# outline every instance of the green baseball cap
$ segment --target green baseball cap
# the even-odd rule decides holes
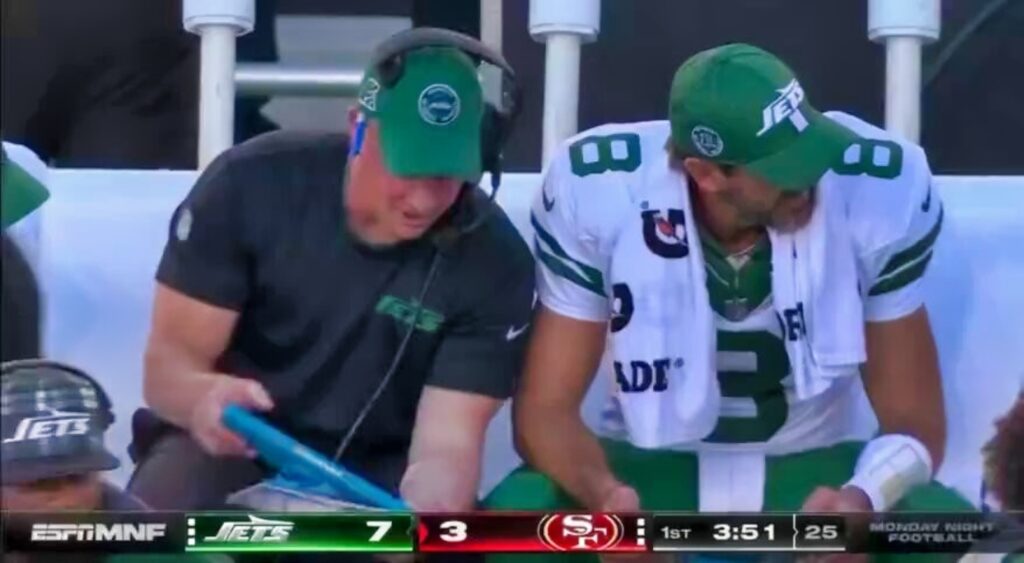
[[[43,184],[8,156],[4,149],[0,161],[0,203],[0,227],[5,229],[23,218],[42,205],[49,197],[49,193]]]
[[[744,44],[729,44],[701,52],[688,59],[676,72],[671,88],[669,113],[673,143],[684,152],[719,163],[741,166],[784,191],[802,191],[813,187],[831,167],[841,161],[843,153],[858,137],[855,133],[825,116],[810,105],[799,82],[791,70],[775,56],[759,48]]]
[[[483,93],[476,67],[469,57],[457,49],[445,47],[431,47],[412,51],[404,56],[403,70],[396,83],[388,88],[372,68],[367,71],[360,88],[359,102],[366,117],[378,121],[380,142],[385,165],[394,175],[414,177],[453,177],[472,182],[478,181],[482,175],[481,130],[484,106]]]

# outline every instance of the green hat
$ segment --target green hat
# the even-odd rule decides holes
[[[431,47],[413,51],[405,55],[401,76],[390,88],[384,85],[373,69],[367,71],[360,88],[359,101],[365,116],[378,121],[380,144],[385,164],[392,173],[399,176],[454,177],[473,182],[478,181],[482,175],[481,130],[484,105],[482,89],[475,65],[468,56],[454,48]]]
[[[684,152],[720,163],[741,166],[783,190],[800,191],[813,187],[832,166],[841,161],[843,153],[859,136],[811,107],[794,73],[774,55],[751,45],[730,44],[701,52],[687,60],[676,72],[671,88],[669,113],[673,143]]]
[[[16,162],[8,157],[6,150],[3,150],[0,165],[2,172],[0,179],[0,225],[5,229],[23,218],[42,205],[49,198],[49,193],[42,183],[30,174]]]

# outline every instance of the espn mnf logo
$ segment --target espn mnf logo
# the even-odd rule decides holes
[[[167,523],[33,523],[31,530],[31,542],[153,542],[167,536]]]
[[[551,549],[558,551],[577,551],[581,552],[610,550],[619,546],[625,535],[625,526],[618,516],[611,514],[554,514],[545,516],[541,521],[538,530],[538,535],[543,543]]]
[[[287,542],[295,526],[294,522],[282,520],[270,520],[247,514],[248,521],[228,521],[222,522],[216,534],[209,536],[202,537],[199,541],[204,544],[210,543],[253,544],[279,544]],[[196,530],[195,519],[188,519],[187,544],[191,546],[196,546]]]

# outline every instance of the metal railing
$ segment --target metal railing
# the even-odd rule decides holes
[[[235,66],[234,79],[237,95],[296,96],[305,96],[322,97],[328,96],[345,97],[353,97],[357,94],[364,70],[358,67],[319,66],[311,65],[286,65],[278,63],[240,63]]]
[[[200,89],[199,167],[203,168],[218,154],[232,145],[233,108],[236,92],[246,94],[309,96],[355,96],[362,70],[342,67],[286,66],[278,64],[235,64],[235,36],[252,31],[254,18],[254,0],[183,0],[183,25],[203,38]],[[536,40],[545,42],[547,50],[543,131],[545,158],[557,143],[576,132],[578,103],[579,53],[582,44],[595,39],[599,31],[600,0],[530,0],[530,33]],[[920,131],[921,46],[938,38],[941,20],[938,0],[868,0],[868,37],[886,45],[887,53],[886,92],[886,128],[916,141]],[[483,41],[500,47],[502,0],[480,0],[482,21]]]

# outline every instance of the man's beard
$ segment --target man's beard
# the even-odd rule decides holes
[[[753,208],[730,191],[723,191],[720,196],[723,201],[735,210],[738,223],[740,228],[763,227],[771,227],[774,220],[773,209],[763,210]]]

